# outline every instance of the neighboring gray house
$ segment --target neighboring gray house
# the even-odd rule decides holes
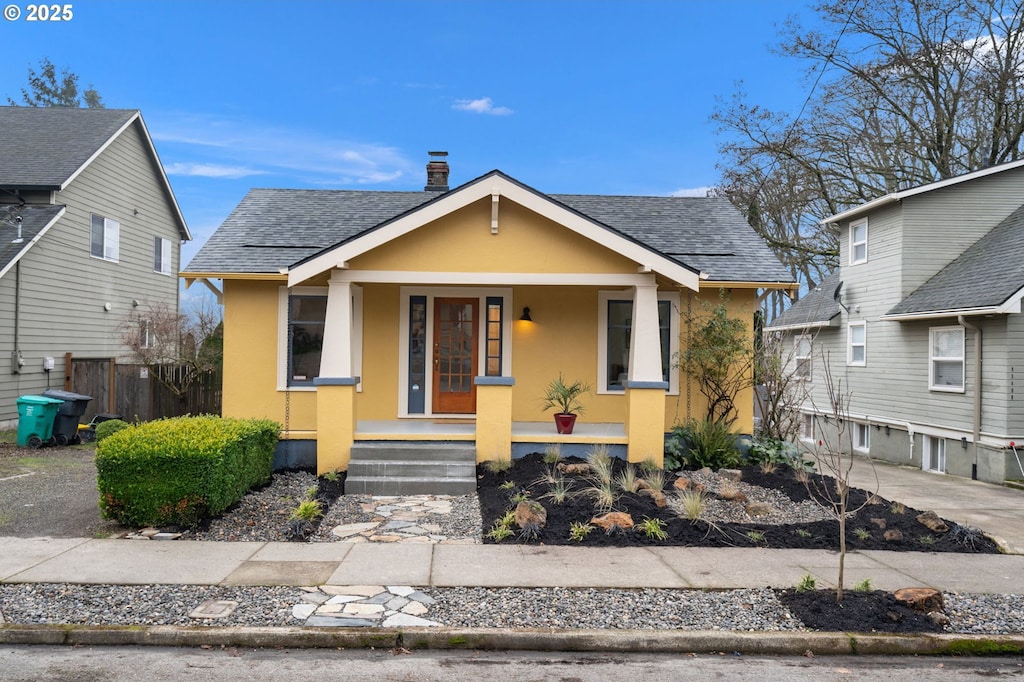
[[[180,244],[191,237],[139,111],[132,110],[13,107],[0,107],[0,321],[0,357],[5,366],[0,371],[0,426],[17,423],[16,397],[67,386],[66,352],[82,358],[118,358],[127,354],[119,339],[123,321],[134,307],[165,304],[177,308]]]
[[[1024,478],[1024,317],[1020,312],[1024,290],[1024,161],[1018,161],[881,197],[825,220],[840,231],[840,268],[769,326],[769,331],[783,332],[791,346],[793,370],[807,376],[808,397],[802,405],[802,437],[812,444],[835,424],[821,417],[830,411],[824,389],[823,363],[828,361],[834,382],[848,397],[849,445],[874,458],[992,482]]]

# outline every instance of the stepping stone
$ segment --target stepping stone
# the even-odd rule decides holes
[[[362,616],[369,616],[382,614],[385,610],[384,606],[379,604],[359,603],[350,603],[345,605],[342,613],[347,615]]]
[[[308,603],[293,605],[292,612],[293,617],[300,620],[304,620],[313,615],[317,608],[317,605]]]
[[[386,608],[392,611],[399,611],[409,604],[410,600],[404,597],[394,596],[384,604]]]
[[[402,613],[398,613],[385,619],[381,625],[385,627],[434,627],[442,625],[437,622]]]
[[[365,598],[364,596],[342,594],[338,594],[329,598],[326,603],[331,605],[342,604],[359,601]]]
[[[304,593],[302,596],[302,601],[308,603],[319,605],[325,603],[330,599],[329,595],[319,592],[316,593]]]
[[[406,596],[410,599],[428,605],[436,603],[434,599],[427,595],[419,591],[416,591]]]
[[[351,585],[347,586],[335,586],[334,589],[343,590],[335,594],[358,595],[366,598],[373,597],[385,591],[384,587],[380,585]],[[324,586],[325,593],[330,586]]]
[[[386,588],[391,594],[404,597],[409,595],[416,591],[415,588],[408,586],[387,586]]]
[[[329,616],[312,616],[306,620],[305,625],[315,627],[319,626],[334,627],[374,627],[379,625],[379,622],[357,618],[337,618]]]
[[[337,526],[332,529],[332,534],[338,537],[345,538],[365,532],[376,528],[378,524],[365,522],[361,523],[345,524]]]
[[[408,603],[405,607],[399,609],[402,613],[413,616],[424,616],[428,611],[427,606],[418,601],[413,601]]]

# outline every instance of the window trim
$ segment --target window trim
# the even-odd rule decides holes
[[[623,395],[626,389],[608,389],[607,363],[608,303],[613,300],[634,300],[633,290],[603,290],[598,292],[598,315],[597,394],[605,395]],[[678,358],[680,353],[680,313],[680,296],[679,292],[659,291],[657,294],[658,302],[668,302],[670,305],[668,358],[671,365],[674,358]],[[679,371],[673,371],[670,365],[668,372],[669,380],[667,395],[679,395],[680,387]]]
[[[793,358],[795,364],[794,369],[794,375],[797,379],[802,381],[811,382],[813,378],[813,337],[809,334],[799,334],[794,337]],[[806,340],[807,348],[807,355],[799,355],[800,345],[802,340]],[[801,363],[805,363],[806,367],[806,373],[801,373]]]
[[[867,454],[870,450],[870,434],[871,424],[864,422],[851,422],[853,427],[852,442],[854,450]]]
[[[946,461],[947,449],[947,439],[941,436],[936,436],[928,434],[923,434],[922,451],[923,449],[921,466],[922,470],[929,473],[942,474],[947,473]],[[939,453],[941,460],[941,468],[932,468],[928,465],[933,463],[938,450],[942,452]]]
[[[798,434],[799,439],[806,443],[812,443],[815,441],[816,421],[814,413],[801,412],[799,415],[800,423]]]
[[[120,225],[119,221],[96,214],[90,214],[90,244],[89,249],[90,257],[114,263],[119,263],[119,235]],[[101,254],[97,255],[93,249],[93,232],[97,227],[97,220],[102,221],[102,241],[100,245]]]
[[[277,391],[316,392],[316,387],[310,384],[290,385],[288,380],[289,354],[288,336],[289,296],[293,295],[306,296],[328,296],[328,287],[295,286],[290,289],[286,286],[280,286],[278,298],[278,341],[277,364]],[[361,377],[362,373],[363,307],[363,287],[351,286],[353,315],[352,326],[352,360],[353,372],[356,377]],[[361,380],[357,387],[357,392],[363,392]]]
[[[929,328],[928,345],[928,370],[929,390],[938,392],[955,393],[966,393],[966,329],[962,326],[954,325],[952,326],[935,327]],[[958,358],[948,358],[942,357],[938,358],[933,354],[935,345],[934,340],[935,334],[939,332],[949,332],[959,330],[961,339],[961,355],[958,359],[961,367],[961,381],[959,386],[953,386],[939,385],[935,383],[935,362],[951,362]]]
[[[866,351],[867,345],[866,322],[861,321],[857,322],[850,322],[847,326],[847,366],[863,367],[866,366]],[[854,343],[852,331],[855,327],[863,329],[863,341],[857,344]],[[856,346],[863,348],[863,360],[855,361],[853,351]]]
[[[868,262],[868,218],[863,218],[851,222],[849,227],[850,231],[849,246],[850,251],[849,258],[849,265],[856,265]],[[864,226],[864,235],[862,240],[855,240],[856,227]],[[856,256],[857,247],[863,245],[864,256],[858,259]]]
[[[159,236],[154,236],[154,265],[153,269],[155,273],[168,276],[172,275],[172,262],[173,258],[171,250],[171,244],[170,240]]]
[[[157,340],[152,329],[152,321],[148,319],[142,319],[140,322],[140,330],[139,344],[141,349],[148,349],[155,348],[157,344]]]

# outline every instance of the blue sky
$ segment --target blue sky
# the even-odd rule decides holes
[[[423,189],[428,150],[449,150],[453,187],[497,167],[540,191],[556,193],[645,194],[700,193],[718,180],[715,130],[709,120],[717,98],[728,98],[741,80],[752,101],[776,109],[797,112],[809,89],[800,64],[770,52],[788,15],[811,20],[807,1],[757,0],[482,2],[404,2],[91,0],[73,2],[70,22],[27,22],[28,2],[0,0],[20,7],[21,19],[0,22],[3,67],[0,71],[0,98],[18,98],[29,68],[45,58],[80,75],[80,86],[94,85],[110,108],[140,108],[196,241],[182,249],[184,265],[251,187]]]

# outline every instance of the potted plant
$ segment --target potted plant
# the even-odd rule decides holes
[[[567,384],[560,373],[557,379],[551,381],[548,385],[543,396],[544,410],[552,409],[556,410],[554,418],[558,434],[572,434],[577,415],[583,413],[584,407],[579,398],[582,394],[590,392],[590,387],[579,379]]]

